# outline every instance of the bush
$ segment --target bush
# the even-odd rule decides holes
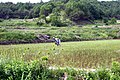
[[[61,17],[54,14],[50,16],[51,26],[57,26],[58,27],[67,26],[67,24],[60,19]]]
[[[104,23],[107,23],[108,21],[107,17],[106,19],[105,17],[103,20]]]
[[[109,80],[120,80],[120,63],[116,62],[114,62],[112,63],[111,74],[111,79]]]
[[[64,75],[64,72],[67,72],[69,74],[69,78],[73,78],[77,73],[77,71],[69,69],[62,69],[64,70],[58,69],[55,70],[49,69],[43,64],[42,63],[42,62],[38,60],[39,61],[34,61],[27,63],[28,62],[18,61],[7,61],[4,63],[0,63],[0,79],[5,80],[57,80],[61,79]]]
[[[42,79],[43,74],[45,73],[47,69],[45,69],[47,68],[38,61],[34,61],[30,63],[28,63],[20,61],[15,61],[9,62],[9,61],[3,64],[0,63],[0,79],[5,80],[36,80],[40,79],[38,80]]]
[[[116,18],[113,18],[110,20],[110,24],[116,24],[117,22]]]
[[[7,32],[7,30],[3,28],[0,28],[0,32]]]
[[[107,70],[103,68],[97,71],[98,80],[110,80],[110,74],[109,70]]]
[[[103,21],[105,24],[106,25],[110,24],[109,23],[108,21],[110,21],[106,18],[104,18]]]
[[[3,80],[62,80],[62,79],[66,73],[68,77],[68,79],[66,80],[119,80],[120,78],[120,63],[116,62],[113,62],[112,68],[110,69],[108,69],[102,68],[92,72],[92,71],[76,70],[72,68],[60,69],[61,68],[55,69],[51,69],[49,68],[39,60],[36,60],[31,62],[27,62],[11,60],[7,60],[3,62],[0,62],[0,79]]]

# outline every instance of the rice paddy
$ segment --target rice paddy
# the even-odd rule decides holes
[[[53,43],[49,43],[31,44],[27,44],[9,45],[0,45],[0,55],[1,61],[8,60],[22,60],[28,62],[35,60],[41,59],[39,60],[45,60],[48,65],[51,66],[68,67],[85,68],[90,68],[105,67],[110,67],[112,61],[116,61],[120,62],[120,40],[101,40],[99,41],[90,41],[72,42],[63,42],[62,41],[61,46],[57,46]]]

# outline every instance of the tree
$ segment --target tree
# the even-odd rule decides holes
[[[47,3],[49,4],[45,4],[41,6],[40,11],[40,15],[43,15],[48,16],[51,12],[52,14],[52,8],[53,10],[54,4],[52,3]]]

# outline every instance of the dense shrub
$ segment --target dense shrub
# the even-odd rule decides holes
[[[117,22],[116,18],[112,18],[110,21],[111,25],[112,24],[118,23]]]
[[[61,21],[61,16],[60,16],[57,14],[51,14],[50,17],[51,26],[55,26],[60,27],[67,26],[67,23],[62,20]],[[65,19],[65,21],[66,21],[66,20]]]
[[[106,18],[104,18],[103,21],[105,24],[106,25],[112,24],[116,24],[117,23],[117,19],[115,18],[111,18],[110,20]]]
[[[116,62],[113,62],[112,65],[111,71],[112,75],[111,73],[111,79],[109,80],[120,80],[120,63]]]
[[[42,77],[46,70],[46,67],[45,67],[37,61],[34,61],[30,63],[23,62],[21,61],[22,62],[18,61],[14,61],[10,62],[7,62],[2,64],[1,62],[0,65],[0,79],[6,80],[4,79],[13,80],[33,80],[42,79]]]
[[[106,25],[110,24],[108,23],[108,19],[106,18],[104,18],[103,21],[105,24]]]
[[[120,64],[116,62],[114,62],[111,69],[104,69],[106,68],[97,69],[94,71],[77,70],[76,70],[72,68],[60,69],[61,68],[51,69],[49,68],[42,62],[38,60],[30,62],[16,61],[14,61],[10,60],[12,61],[7,61],[3,63],[4,62],[0,62],[0,79],[5,80],[62,80],[65,74],[69,77],[68,78],[67,80],[119,80],[120,78]]]

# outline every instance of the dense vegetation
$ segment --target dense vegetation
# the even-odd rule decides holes
[[[65,72],[66,73],[68,77],[67,80],[119,80],[120,78],[120,64],[116,62],[113,63],[111,68],[110,69],[106,69],[102,68],[92,72],[93,71],[86,72],[88,71],[82,70],[78,70],[70,68],[62,69],[48,69],[48,67],[44,66],[44,65],[37,61],[34,61],[30,63],[28,63],[17,61],[12,61],[12,63],[9,61],[10,62],[0,63],[0,79],[5,80],[63,80],[64,76]]]
[[[43,2],[37,3],[20,3],[14,4],[10,2],[4,3],[0,3],[0,18],[6,19],[13,18],[25,19],[30,18],[34,18],[39,17],[41,19],[45,20],[45,23],[51,23],[51,25],[60,26],[64,26],[69,24],[66,24],[71,22],[69,21],[72,21],[78,23],[82,20],[86,20],[92,22],[90,23],[94,23],[94,20],[101,19],[107,19],[115,17],[115,18],[120,19],[120,3],[119,1],[115,1],[103,2],[105,1],[100,2],[96,0],[51,0],[51,1],[44,3]],[[42,20],[42,23],[38,23],[38,24],[42,24],[43,22]],[[50,18],[47,17],[49,16]]]

